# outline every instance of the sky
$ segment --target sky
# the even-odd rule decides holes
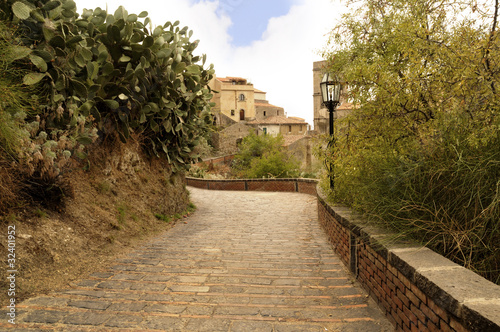
[[[247,78],[257,89],[267,92],[267,99],[271,104],[285,108],[286,115],[304,118],[312,127],[313,123],[313,92],[312,73],[313,61],[322,60],[320,53],[327,44],[329,32],[334,28],[346,8],[339,0],[140,0],[76,0],[78,13],[84,9],[93,9],[100,7],[112,14],[121,4],[131,15],[147,10],[154,26],[179,20],[181,27],[188,26],[193,32],[192,40],[201,40],[198,48],[194,51],[195,55],[207,54],[207,63],[213,63],[217,77],[233,76]]]

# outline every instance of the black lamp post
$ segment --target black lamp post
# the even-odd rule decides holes
[[[340,98],[342,87],[341,83],[337,76],[326,73],[323,78],[320,84],[323,103],[323,105],[327,107],[329,114],[329,129],[330,139],[328,144],[328,148],[333,154],[335,145],[334,128],[334,120],[336,107],[340,104]],[[333,159],[327,166],[329,173],[330,183],[330,187],[333,191],[334,187],[334,180],[335,176],[334,171],[334,165]]]

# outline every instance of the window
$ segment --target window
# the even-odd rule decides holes
[[[263,116],[266,116],[266,111],[263,111]]]
[[[234,116],[235,114],[235,110],[231,110],[231,116]]]
[[[265,136],[267,133],[267,128],[263,128],[263,132]]]
[[[239,96],[239,100],[241,101],[245,101],[245,95],[244,94],[240,94]]]
[[[289,130],[288,130],[290,134],[292,130],[292,126],[290,125],[288,126]]]
[[[277,116],[281,115],[280,114],[279,110],[277,110]]]
[[[300,125],[300,132],[304,131],[303,130],[303,125]]]

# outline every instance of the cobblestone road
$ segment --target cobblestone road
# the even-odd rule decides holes
[[[189,187],[197,211],[182,223],[148,243],[104,270],[96,272],[88,279],[80,281],[77,287],[45,296],[41,296],[24,301],[18,309],[16,330],[99,331],[303,331],[393,331],[392,327],[376,306],[351,279],[327,242],[326,237],[318,225],[315,197],[293,193],[237,192],[207,191]],[[9,330],[9,324],[4,316],[0,329]]]

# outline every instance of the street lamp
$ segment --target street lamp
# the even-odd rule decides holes
[[[340,98],[342,87],[341,83],[337,76],[326,73],[324,75],[320,85],[323,103],[323,105],[327,107],[329,114],[329,129],[330,139],[328,144],[328,148],[333,154],[335,145],[334,128],[334,120],[336,107],[340,104]],[[334,187],[334,177],[335,179],[333,158],[332,160],[327,166],[329,173],[330,183],[330,187],[333,191]]]

